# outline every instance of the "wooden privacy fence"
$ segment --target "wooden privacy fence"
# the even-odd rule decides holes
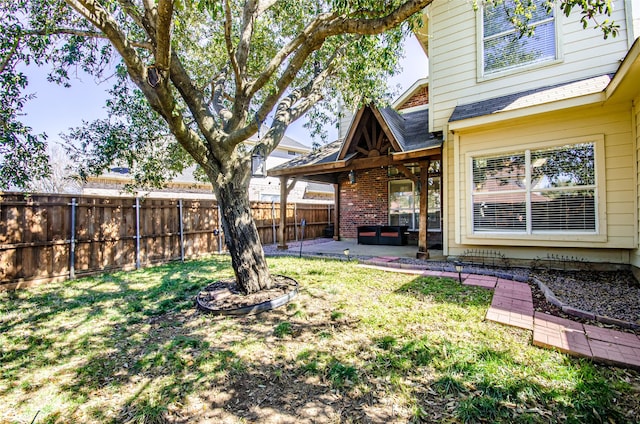
[[[21,193],[0,193],[0,290],[63,279],[99,272],[121,269],[131,269],[151,264],[183,259],[223,251],[224,243],[218,206],[216,200],[167,199],[57,195],[28,195]],[[285,235],[287,242],[301,237],[300,222],[305,218],[304,239],[323,237],[326,228],[333,222],[333,205],[321,204],[287,204]],[[262,244],[277,243],[277,231],[280,220],[280,206],[276,203],[255,203],[251,206]]]

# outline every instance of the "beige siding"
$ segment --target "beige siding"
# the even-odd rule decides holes
[[[568,111],[554,112],[532,118],[524,118],[481,129],[461,131],[451,136],[447,145],[447,191],[447,213],[448,221],[447,242],[450,255],[458,255],[469,249],[491,249],[501,252],[509,257],[530,259],[546,257],[548,253],[567,255],[567,248],[571,249],[571,256],[580,252],[580,257],[589,260],[628,263],[630,249],[636,249],[638,242],[638,192],[635,161],[636,157],[632,118],[628,103],[615,105],[583,107]],[[598,187],[600,200],[604,198],[606,214],[601,222],[602,232],[607,237],[579,236],[556,236],[546,240],[529,237],[503,239],[493,238],[480,239],[472,236],[468,223],[470,211],[470,185],[467,155],[490,150],[501,150],[508,151],[526,145],[533,146],[544,142],[563,141],[581,137],[600,135],[604,137],[605,175],[603,185]],[[458,159],[454,159],[456,150]]]
[[[431,97],[430,102],[432,110],[430,126],[431,131],[443,130],[446,123],[456,105],[469,103],[531,89],[580,79],[592,76],[615,72],[628,47],[624,4],[624,0],[615,0],[615,10],[613,18],[621,27],[619,36],[605,40],[600,31],[592,28],[584,30],[579,21],[579,14],[575,12],[568,18],[560,13],[556,14],[561,23],[558,37],[562,56],[561,60],[544,66],[526,69],[519,72],[493,78],[479,79],[477,70],[478,66],[476,52],[478,44],[476,15],[471,2],[464,0],[435,0],[429,10],[430,52],[430,85]]]
[[[640,95],[634,99],[633,105],[634,105],[632,110],[633,114],[635,134],[634,134],[636,142],[635,146],[636,152],[636,162],[640,156]],[[640,246],[635,246],[637,247],[631,256],[630,263],[636,267],[640,267]],[[638,173],[637,180],[637,197],[640,196],[640,162],[638,163],[636,168]],[[636,215],[640,218],[640,210],[638,210]],[[640,205],[640,197],[639,197],[637,204]],[[637,226],[640,230],[640,221]],[[637,238],[640,239],[640,233]]]

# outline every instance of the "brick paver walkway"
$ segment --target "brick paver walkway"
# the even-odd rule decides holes
[[[489,278],[471,275],[462,283],[495,289],[491,305],[485,319],[492,321],[533,331],[533,344],[542,347],[555,349],[571,355],[590,358],[594,360],[619,366],[636,368],[640,369],[640,338],[634,334],[588,325],[584,325],[578,322],[544,313],[534,311],[531,290],[528,284],[493,277]],[[494,285],[490,286],[492,280]]]
[[[554,349],[574,356],[590,358],[597,361],[618,366],[640,369],[640,337],[633,334],[589,325],[547,314],[534,311],[531,289],[528,284],[491,276],[462,273],[461,277],[464,284],[495,290],[492,301],[485,318],[492,321],[533,331],[533,345]],[[410,269],[389,268],[383,261],[378,261],[381,266],[368,266],[388,271],[435,276],[443,276],[458,279],[458,274],[453,272],[425,271]]]

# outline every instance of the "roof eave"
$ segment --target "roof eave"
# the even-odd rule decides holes
[[[392,103],[391,107],[396,109],[412,96],[416,90],[425,86],[428,86],[429,82],[429,77],[425,77],[419,79],[415,82],[397,99]]]
[[[619,96],[631,98],[635,97],[638,93],[638,82],[640,79],[640,38],[637,38],[633,44],[610,82],[605,90],[607,100],[614,96]]]
[[[442,142],[439,142],[438,144],[424,148],[411,150],[410,151],[391,153],[393,160],[400,161],[404,161],[404,160],[420,158],[429,156],[433,156],[433,150],[438,150],[442,147]]]
[[[282,176],[299,176],[307,174],[311,174],[330,173],[347,167],[351,161],[351,159],[347,160],[341,160],[319,164],[313,164],[298,166],[290,168],[271,170],[267,170],[267,176],[275,177]]]
[[[593,105],[604,102],[606,99],[605,91],[584,95],[562,100],[534,105],[505,111],[501,111],[486,115],[449,122],[449,131],[458,131],[495,124],[505,121],[551,112],[577,107]]]

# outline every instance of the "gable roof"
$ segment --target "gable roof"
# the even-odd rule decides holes
[[[610,82],[613,77],[609,74],[597,76],[560,84],[543,87],[463,105],[456,106],[448,122],[453,122],[483,116],[491,115],[525,108],[597,93],[602,93]]]
[[[404,109],[405,104],[415,96],[420,94],[420,92],[429,86],[429,81],[428,77],[424,77],[415,81],[410,87],[406,90],[392,103],[392,107],[397,110]]]
[[[346,138],[332,142],[313,152],[296,158],[268,170],[268,175],[275,176],[293,175],[308,177],[316,173],[322,173],[343,172],[356,159],[357,152],[348,154],[349,147],[354,140],[354,135],[366,109],[370,109],[373,115],[378,121],[383,130],[387,133],[396,152],[390,154],[391,159],[404,160],[407,154],[415,153],[418,157],[422,154],[428,156],[432,149],[439,148],[442,144],[442,138],[428,132],[428,108],[404,114],[400,114],[391,108],[378,108],[374,106],[366,106],[357,111]]]

